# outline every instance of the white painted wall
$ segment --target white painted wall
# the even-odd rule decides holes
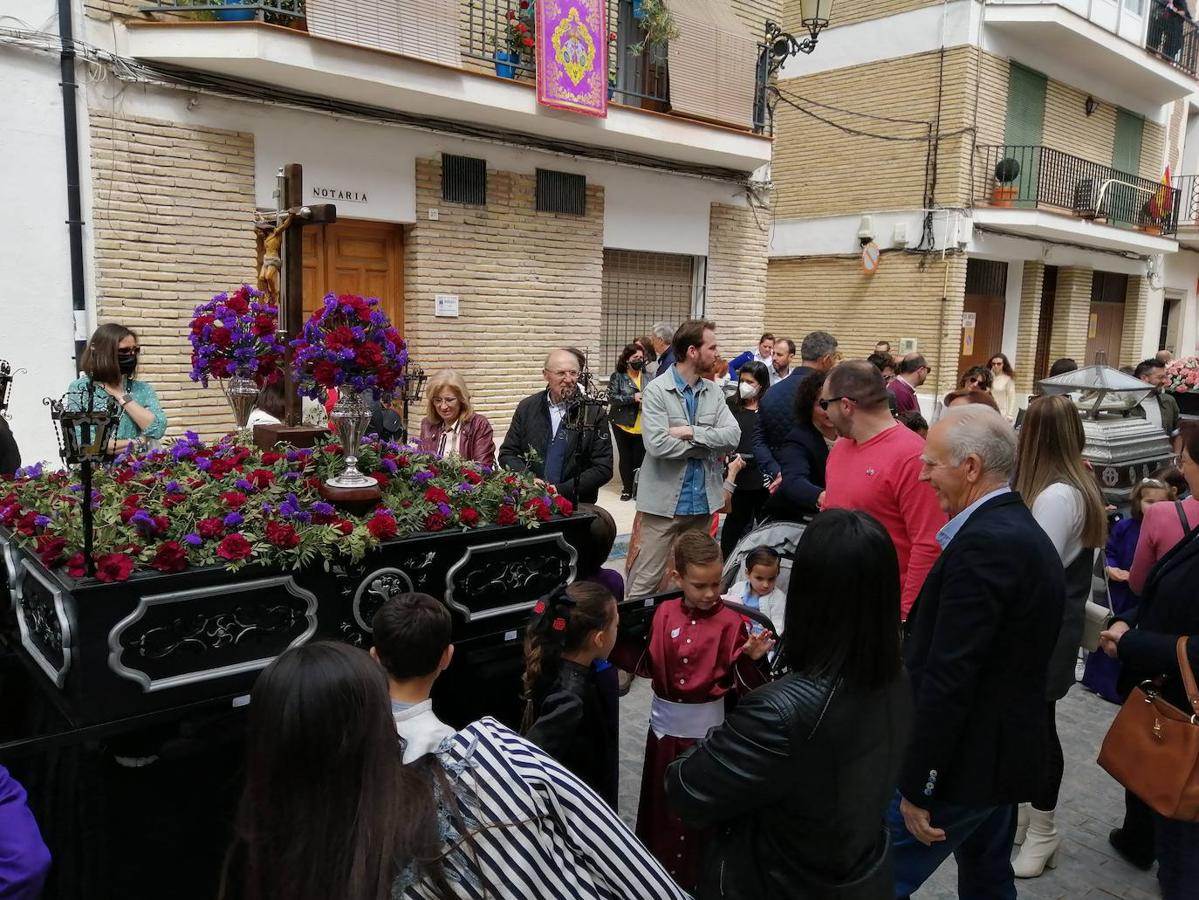
[[[13,383],[9,421],[25,463],[58,459],[57,443],[43,397],[62,395],[75,375],[74,352],[75,317],[72,313],[62,104],[57,56],[0,45],[0,157],[0,165],[6,176],[6,215],[0,218],[0,271],[3,275],[3,293],[0,297],[0,357],[8,360],[19,373]],[[0,0],[0,23],[12,28],[57,31],[55,0]],[[80,103],[81,154],[85,223],[90,220],[86,112]],[[85,263],[90,257],[90,228],[85,224]],[[86,295],[91,300],[94,288],[89,276]],[[79,68],[77,78],[85,80],[85,69]],[[82,330],[87,332],[89,320],[85,319]]]
[[[1165,289],[1179,292],[1183,297],[1177,355],[1199,355],[1199,297],[1196,292],[1199,287],[1199,251],[1183,250],[1166,258],[1163,281]],[[1160,321],[1160,306],[1156,314],[1158,321],[1152,333],[1152,342],[1156,344]],[[1148,338],[1149,330],[1147,321],[1146,333]]]

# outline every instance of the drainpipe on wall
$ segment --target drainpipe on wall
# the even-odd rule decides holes
[[[79,140],[77,116],[77,84],[75,76],[75,60],[72,0],[58,0],[58,21],[61,46],[60,57],[60,85],[62,92],[64,127],[64,142],[67,182],[69,250],[70,258],[72,303],[74,327],[74,348],[76,369],[86,344],[87,331],[83,247],[83,231],[79,155]]]

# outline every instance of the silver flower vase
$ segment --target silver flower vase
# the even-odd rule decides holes
[[[259,388],[253,379],[242,376],[235,376],[221,380],[221,387],[233,412],[236,423],[239,430],[245,430],[250,415],[259,396]]]
[[[337,488],[358,488],[376,486],[377,482],[359,471],[357,467],[358,458],[357,453],[370,422],[370,405],[365,393],[352,392],[343,389],[339,393],[339,398],[328,416],[342,445],[346,468],[341,474],[327,480],[325,484]]]

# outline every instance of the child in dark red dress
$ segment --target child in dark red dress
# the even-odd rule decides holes
[[[751,638],[742,617],[723,603],[720,596],[722,560],[718,543],[707,534],[691,531],[680,537],[675,546],[672,576],[682,588],[683,598],[663,602],[655,612],[647,643],[641,644],[621,635],[609,659],[613,664],[652,679],[653,693],[636,833],[684,889],[694,890],[708,833],[687,829],[666,802],[663,777],[668,764],[724,720],[726,708],[737,696],[769,680],[759,663],[775,641],[768,631]]]

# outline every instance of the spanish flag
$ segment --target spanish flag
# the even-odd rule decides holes
[[[1167,217],[1170,213],[1172,208],[1171,177],[1169,165],[1164,172],[1159,188],[1150,201],[1149,206],[1150,215],[1155,219],[1161,219]]]

